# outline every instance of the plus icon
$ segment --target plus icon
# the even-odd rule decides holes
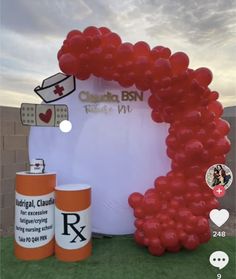
[[[216,186],[215,186],[213,190],[214,195],[219,198],[223,197],[225,194],[225,190],[224,186],[220,185]]]
[[[59,94],[57,95],[61,96],[63,95],[64,87],[63,86],[56,85],[55,88],[54,92],[53,90],[54,94]]]
[[[218,192],[219,196],[221,194],[222,190],[220,188],[215,192]]]

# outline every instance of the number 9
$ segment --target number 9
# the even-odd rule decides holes
[[[221,274],[217,274],[217,279],[221,279],[222,277],[222,275]]]

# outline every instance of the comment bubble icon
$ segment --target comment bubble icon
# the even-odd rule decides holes
[[[229,262],[229,258],[227,254],[225,252],[221,251],[217,251],[213,252],[210,256],[209,260],[212,266],[219,268],[220,270],[224,268],[228,263]]]

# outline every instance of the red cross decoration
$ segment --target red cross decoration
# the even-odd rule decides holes
[[[61,96],[63,95],[64,87],[63,86],[56,85],[55,88],[55,90],[53,91],[56,96],[57,93],[60,97]]]

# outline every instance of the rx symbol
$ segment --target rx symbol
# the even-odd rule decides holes
[[[70,242],[71,243],[75,243],[77,238],[79,237],[81,242],[85,241],[86,239],[82,233],[86,226],[80,226],[79,230],[78,231],[78,226],[74,226],[80,222],[80,215],[75,213],[60,213],[63,215],[64,221],[63,219],[64,229],[64,233],[63,231],[62,235],[71,235],[68,231],[69,227],[74,231],[76,235]],[[73,216],[75,217],[74,222],[69,222],[68,217],[69,216]]]

